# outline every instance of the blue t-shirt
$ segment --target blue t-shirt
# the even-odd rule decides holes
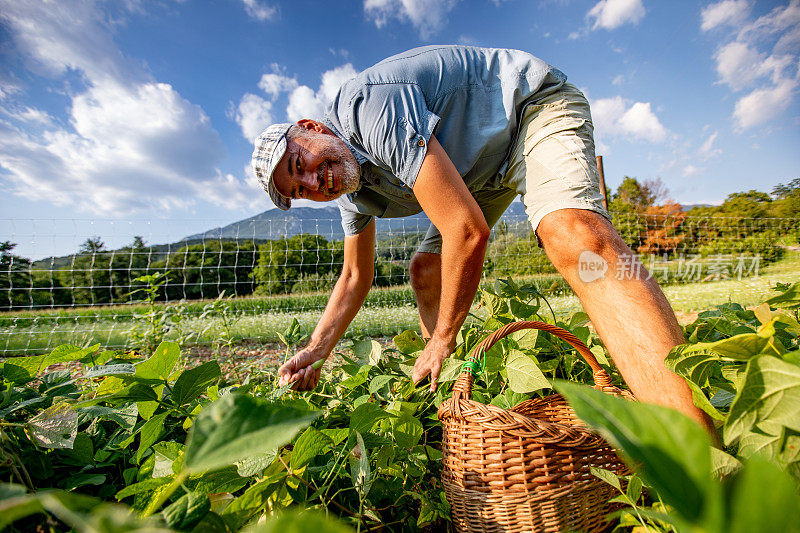
[[[434,134],[452,161],[470,191],[499,186],[518,131],[518,121],[526,106],[559,89],[567,78],[562,72],[528,53],[516,50],[480,48],[465,46],[429,46],[410,50],[384,60],[343,84],[323,120],[351,149],[362,169],[361,186],[357,191],[337,199],[345,233],[350,236],[361,232],[375,216],[385,218],[409,216],[422,211],[412,189],[426,152],[430,136]]]

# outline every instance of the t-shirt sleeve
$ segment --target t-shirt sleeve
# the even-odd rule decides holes
[[[362,146],[378,165],[388,170],[409,187],[413,187],[423,160],[427,152],[428,143],[439,118],[428,109],[424,96],[417,85],[410,83],[383,83],[364,87],[353,103],[353,139]]]

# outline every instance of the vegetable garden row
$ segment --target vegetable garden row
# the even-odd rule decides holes
[[[618,386],[625,386],[583,312],[560,318],[552,313],[535,286],[500,280],[480,294],[486,315],[463,327],[455,354],[445,362],[436,393],[410,380],[414,359],[425,343],[411,330],[398,335],[387,348],[370,338],[350,342],[327,364],[317,390],[299,394],[277,385],[276,374],[255,366],[237,369],[237,381],[226,381],[217,360],[197,365],[182,359],[180,345],[166,341],[144,354],[63,345],[47,354],[7,359],[3,364],[0,397],[0,527],[13,532],[46,531],[110,532],[139,530],[213,532],[256,531],[445,531],[451,528],[449,510],[440,479],[442,429],[435,410],[449,395],[467,354],[494,329],[514,320],[541,320],[563,327],[587,344]],[[591,388],[592,372],[567,343],[531,329],[507,336],[484,355],[471,398],[508,409],[528,398],[561,392],[586,424],[600,432],[631,466],[633,474],[621,477],[598,468],[592,473],[617,489],[618,510],[608,517],[609,527],[622,530],[727,532],[800,531],[800,322],[800,283],[776,287],[775,296],[752,310],[731,302],[703,312],[685,329],[686,343],[672,350],[666,363],[691,385],[696,404],[716,420],[724,449],[713,448],[702,428],[673,410],[612,397]],[[284,333],[288,353],[300,336],[296,327]]]

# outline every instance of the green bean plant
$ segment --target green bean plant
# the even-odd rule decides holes
[[[132,348],[146,354],[151,354],[159,344],[169,336],[178,343],[186,343],[195,334],[184,331],[183,322],[188,317],[187,308],[183,302],[177,305],[166,305],[157,301],[169,280],[170,271],[166,271],[140,276],[134,279],[135,283],[144,284],[129,294],[133,295],[141,293],[144,295],[143,301],[146,305],[145,312],[134,311],[134,324],[129,333],[129,341]]]
[[[224,374],[217,360],[184,367],[179,343],[163,341],[150,353],[132,354],[91,347],[62,346],[49,353],[4,360],[0,372],[0,527],[12,532],[180,531],[229,533],[239,531],[451,531],[450,508],[440,481],[442,428],[435,411],[447,399],[468,355],[491,331],[510,321],[536,319],[564,327],[583,340],[619,386],[624,383],[584,312],[560,318],[549,309],[540,288],[505,279],[481,290],[480,309],[459,334],[455,353],[444,362],[436,392],[411,380],[414,362],[426,343],[416,331],[404,331],[387,348],[375,339],[359,339],[328,361],[316,390],[300,393],[279,386],[275,372],[254,372],[247,366]],[[472,399],[510,409],[521,401],[559,391],[568,398],[579,416],[606,437],[630,464],[631,474],[622,478],[597,469],[594,474],[618,488],[620,509],[608,519],[610,528],[658,531],[794,531],[797,525],[797,416],[800,393],[797,311],[800,301],[796,284],[752,311],[730,303],[705,312],[686,329],[687,343],[672,351],[667,363],[692,384],[697,404],[718,418],[724,450],[712,448],[705,433],[689,419],[670,409],[617,399],[591,389],[592,372],[567,343],[531,329],[508,335],[482,356]],[[304,334],[295,322],[283,334],[288,353],[302,342]]]

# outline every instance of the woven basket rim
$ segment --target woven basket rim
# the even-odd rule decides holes
[[[501,407],[465,398],[458,400],[450,398],[441,404],[437,414],[442,424],[452,424],[458,421],[484,428],[505,432],[514,431],[524,432],[531,436],[546,439],[549,444],[561,447],[589,448],[597,446],[600,442],[605,442],[600,435],[580,423],[571,424],[560,422],[552,422],[510,409],[505,409]],[[563,402],[565,406],[571,410],[567,402],[560,394],[555,393],[543,398],[537,398],[532,400],[541,400],[550,399],[548,405],[556,401]],[[460,402],[460,416],[456,415],[453,405],[456,401]]]
[[[564,486],[559,490],[547,489],[549,490],[543,490],[541,495],[537,496],[533,495],[529,489],[525,490],[516,490],[510,489],[487,491],[483,491],[465,487],[451,471],[444,469],[441,475],[442,483],[455,488],[469,496],[489,502],[493,500],[498,501],[502,501],[510,495],[519,494],[519,495],[526,494],[526,499],[532,502],[547,500],[551,498],[556,498],[582,491],[595,489],[599,487],[604,488],[609,487],[606,482],[599,478],[578,480]]]

